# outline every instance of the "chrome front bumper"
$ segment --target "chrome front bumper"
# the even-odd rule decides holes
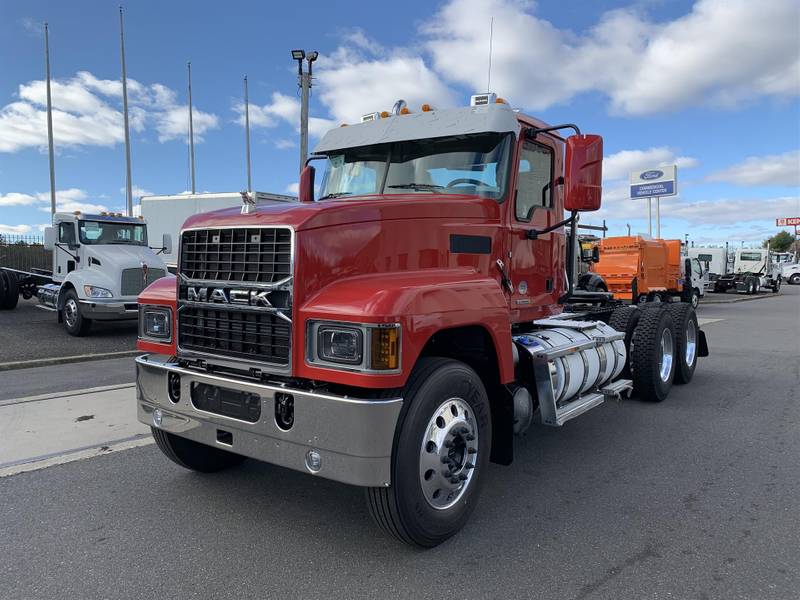
[[[87,318],[95,320],[125,320],[138,318],[138,308],[137,299],[134,297],[126,302],[119,299],[79,299],[81,314]]]
[[[147,425],[154,426],[153,411],[161,408],[161,421],[159,428],[179,436],[263,461],[349,484],[374,487],[388,486],[391,481],[391,456],[395,430],[402,404],[402,398],[367,400],[309,392],[275,385],[266,385],[182,368],[162,355],[145,355],[136,358],[137,404],[138,420]],[[191,399],[192,383],[203,383],[256,394],[261,398],[261,416],[258,422],[253,423],[196,409]],[[294,423],[288,431],[282,430],[275,421],[275,393],[290,393],[294,398]],[[167,392],[168,373],[178,373],[181,378],[180,402],[172,403]],[[318,452],[321,459],[321,468],[315,472],[306,467],[306,455],[311,450]],[[218,431],[232,434],[232,444],[218,442]]]

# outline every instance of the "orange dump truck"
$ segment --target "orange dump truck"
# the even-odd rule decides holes
[[[646,239],[640,236],[622,236],[602,239],[600,246],[600,260],[594,266],[593,270],[605,280],[609,292],[613,293],[615,299],[637,302],[663,300],[670,296],[679,296],[683,294],[683,282],[681,268],[681,240]]]

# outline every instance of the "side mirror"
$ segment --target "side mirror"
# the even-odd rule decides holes
[[[594,246],[592,249],[592,262],[594,263],[598,263],[600,259],[600,251],[599,246]]]
[[[173,247],[172,246],[172,241],[171,234],[165,232],[162,237],[162,249],[163,253],[168,254],[172,254]]]
[[[602,136],[589,134],[587,135],[575,135],[568,137],[566,141],[565,174],[565,208],[569,211],[594,211],[599,209],[601,204],[602,169],[603,147]]]
[[[299,184],[299,202],[314,202],[314,191],[315,169],[313,166],[306,166],[301,173]]]
[[[44,230],[44,248],[51,251],[54,250],[56,238],[55,233],[55,227],[46,227]]]

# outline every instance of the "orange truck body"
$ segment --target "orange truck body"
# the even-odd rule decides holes
[[[640,236],[621,236],[602,239],[600,246],[600,261],[594,265],[594,271],[604,278],[609,291],[619,300],[633,300],[635,281],[636,297],[653,293],[680,294],[683,284],[680,264],[681,246],[680,240],[647,239]]]

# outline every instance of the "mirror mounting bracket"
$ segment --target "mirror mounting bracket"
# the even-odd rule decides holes
[[[572,213],[570,217],[546,228],[541,230],[531,229],[526,232],[526,238],[530,240],[536,240],[539,236],[544,234],[549,233],[565,225],[572,224],[575,220],[577,216],[577,213]]]
[[[526,133],[527,137],[531,139],[535,139],[539,133],[544,133],[568,128],[574,130],[577,135],[581,135],[580,130],[577,125],[573,124],[561,124],[559,125],[551,126],[540,128],[529,128]]]

